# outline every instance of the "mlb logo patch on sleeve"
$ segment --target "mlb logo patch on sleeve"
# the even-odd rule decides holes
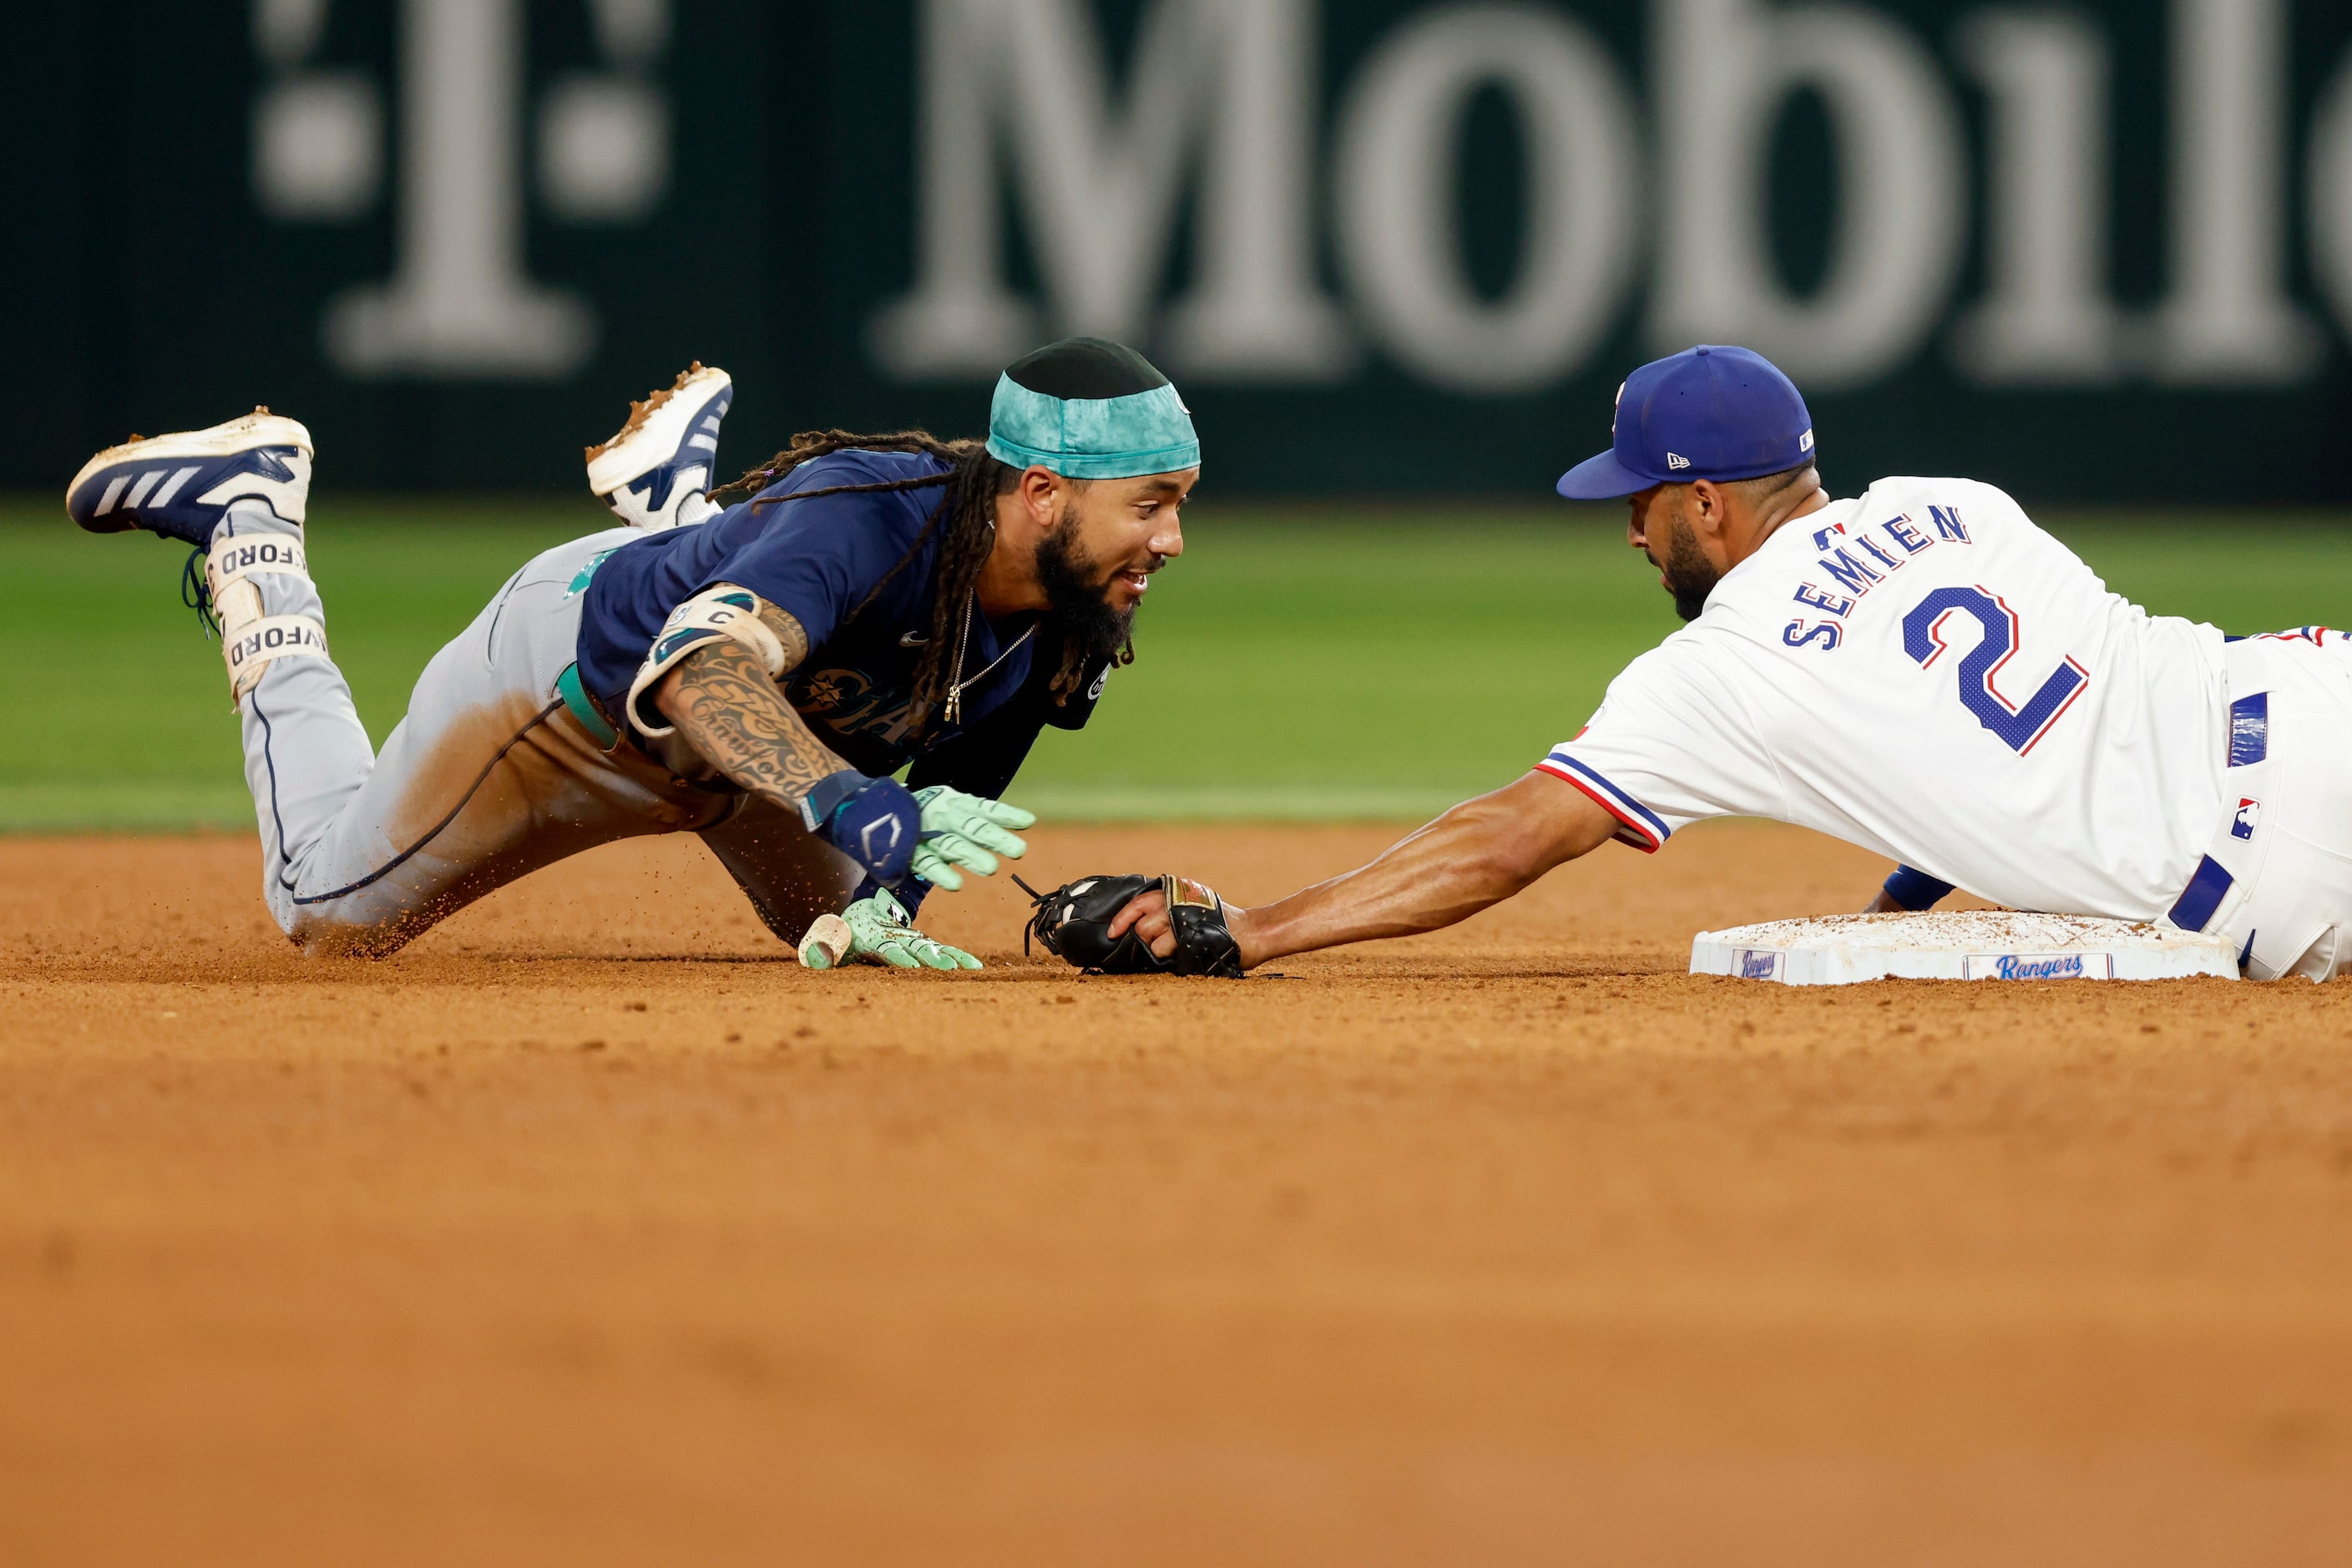
[[[2232,837],[2242,840],[2251,840],[2259,818],[2262,804],[2254,798],[2242,798],[2238,804],[2231,830]]]

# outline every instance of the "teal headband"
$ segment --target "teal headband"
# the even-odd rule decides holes
[[[994,458],[1015,468],[1041,467],[1069,479],[1087,479],[1133,478],[1194,468],[1201,463],[1199,441],[1189,413],[1172,384],[1108,399],[1061,399],[1024,387],[1007,375],[1001,376],[993,395],[987,449]]]

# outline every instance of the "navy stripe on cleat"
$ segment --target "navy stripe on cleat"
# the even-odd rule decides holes
[[[719,511],[706,496],[714,484],[719,434],[732,398],[731,379],[725,371],[694,363],[669,388],[657,390],[643,402],[633,404],[630,417],[618,434],[586,453],[589,487],[615,514],[633,526],[654,531],[699,522]]]
[[[299,525],[304,521],[313,451],[309,431],[294,419],[270,414],[266,407],[209,429],[132,440],[100,452],[76,476],[66,493],[67,512],[80,527],[94,532],[116,532],[142,529],[204,549],[231,501],[248,497],[261,499],[282,520]]]

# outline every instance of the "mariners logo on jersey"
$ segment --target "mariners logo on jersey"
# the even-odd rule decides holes
[[[866,736],[897,746],[906,737],[912,691],[901,683],[882,684],[865,670],[835,667],[794,675],[787,683],[787,696],[793,708],[808,720],[843,736]]]

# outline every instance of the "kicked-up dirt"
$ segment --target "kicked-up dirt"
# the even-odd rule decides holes
[[[1680,835],[1655,858],[1612,847],[1444,936],[1286,962],[1249,983],[1087,978],[1019,951],[1020,895],[1003,885],[933,900],[932,927],[992,961],[977,976],[801,972],[693,841],[614,846],[501,892],[390,961],[301,961],[267,922],[249,839],[0,841],[0,1564],[1622,1563],[2334,1563],[2352,1560],[2352,986],[2063,983],[1796,990],[1682,973],[1696,929],[1860,905],[1885,867],[1798,831],[1735,823]],[[1182,868],[1246,902],[1355,863],[1386,829],[1042,830],[1023,872],[1042,886],[1088,870]]]

